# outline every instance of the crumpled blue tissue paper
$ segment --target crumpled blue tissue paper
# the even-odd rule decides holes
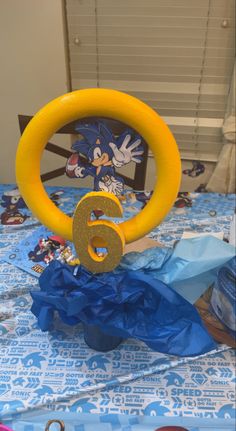
[[[114,272],[99,274],[92,274],[81,266],[75,268],[56,261],[51,262],[39,279],[40,291],[31,292],[33,299],[32,312],[37,316],[39,325],[42,330],[49,330],[53,323],[56,309],[64,323],[72,325],[82,322],[86,324],[99,326],[104,333],[115,336],[125,338],[133,337],[142,340],[151,348],[160,352],[182,356],[190,356],[202,354],[211,350],[217,346],[205,328],[197,311],[192,305],[214,280],[219,268],[233,257],[235,253],[234,248],[228,244],[210,236],[190,239],[180,241],[173,250],[156,247],[140,253],[130,253],[124,256],[119,267]]]
[[[160,352],[181,356],[189,356],[198,355],[209,351],[217,347],[205,328],[197,311],[193,306],[167,285],[140,270],[136,271],[127,270],[115,273],[92,274],[81,266],[77,267],[75,275],[75,268],[68,265],[62,264],[58,261],[52,261],[43,273],[39,279],[40,291],[31,292],[33,300],[32,311],[37,317],[40,328],[45,331],[51,329],[54,318],[54,312],[57,311],[64,322],[71,325],[81,322],[86,324],[99,326],[104,333],[115,336],[125,338],[132,337],[143,341],[151,348]]]
[[[120,269],[135,271],[141,269],[147,274],[167,284],[192,304],[196,301],[211,284],[216,280],[218,269],[235,256],[235,247],[210,235],[209,236],[186,239],[179,241],[174,249],[157,247],[146,250],[141,253],[132,252],[124,256],[121,262]]]

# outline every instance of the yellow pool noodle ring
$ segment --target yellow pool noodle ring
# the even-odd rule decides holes
[[[179,189],[181,174],[181,163],[178,148],[174,138],[168,127],[158,114],[143,102],[134,97],[115,90],[95,88],[75,91],[68,93],[53,100],[43,107],[33,118],[27,126],[20,140],[16,157],[16,179],[20,192],[26,203],[36,217],[52,231],[68,240],[73,241],[73,218],[66,215],[51,201],[45,190],[40,177],[40,163],[43,151],[47,143],[54,133],[68,123],[90,117],[102,117],[117,120],[133,128],[146,142],[154,157],[157,176],[158,176],[152,197],[143,210],[129,220],[118,225],[123,232],[126,243],[130,243],[144,236],[161,223],[173,205]]]

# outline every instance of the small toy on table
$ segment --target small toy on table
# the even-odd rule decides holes
[[[50,236],[46,238],[41,238],[38,243],[33,250],[28,253],[28,258],[34,262],[38,262],[43,261],[47,264],[54,259],[55,255],[57,255],[58,259],[63,251],[64,251],[66,243],[64,239],[58,236]]]

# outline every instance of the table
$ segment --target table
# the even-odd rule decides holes
[[[127,340],[112,352],[102,354],[90,350],[84,342],[82,329],[80,325],[70,328],[58,321],[55,322],[55,329],[50,333],[42,333],[37,327],[35,318],[30,311],[31,298],[29,291],[37,286],[37,278],[2,260],[5,253],[40,226],[26,208],[21,208],[19,203],[17,210],[24,222],[16,225],[1,224],[0,315],[0,419],[12,425],[17,424],[17,431],[26,430],[31,431],[44,429],[46,420],[53,417],[65,419],[68,423],[66,430],[87,431],[93,430],[96,423],[96,430],[154,431],[159,426],[169,424],[181,425],[192,431],[213,429],[217,431],[234,429],[235,410],[234,405],[235,397],[234,352],[222,345],[216,353],[198,358],[178,358],[151,351],[141,342],[134,340]],[[235,207],[235,195],[199,194],[193,193],[178,199],[190,199],[192,206],[175,207],[161,226],[149,236],[170,247],[180,238],[184,230],[211,231],[223,231],[226,239],[229,233],[229,223]],[[87,190],[74,188],[53,188],[47,189],[52,198],[64,211],[71,214],[76,203]],[[124,200],[125,218],[130,217],[145,204],[147,194],[143,193],[137,196],[128,190]],[[11,195],[14,185],[0,186],[1,197]],[[7,212],[6,206],[1,208],[2,214]],[[4,206],[7,199],[1,198]],[[1,215],[1,220],[5,221],[6,217]]]

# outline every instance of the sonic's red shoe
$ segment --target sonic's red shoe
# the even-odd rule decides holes
[[[69,158],[66,165],[66,172],[67,176],[71,177],[72,178],[76,177],[75,172],[74,172],[76,168],[78,165],[80,158],[78,153],[73,153]]]

